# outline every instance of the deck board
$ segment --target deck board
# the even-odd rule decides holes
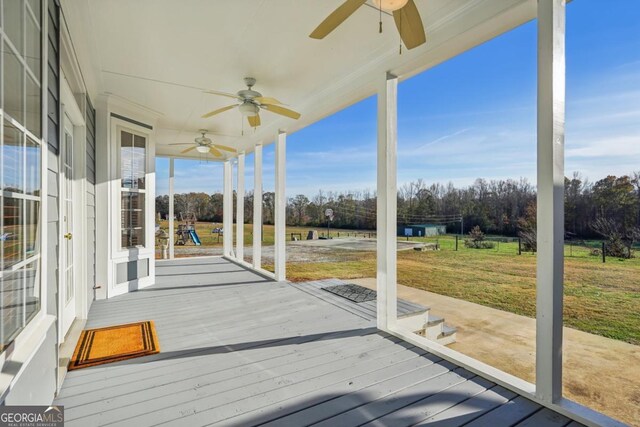
[[[86,328],[146,320],[155,320],[161,352],[151,356],[69,372],[55,404],[65,405],[65,417],[68,426],[123,425],[143,426],[163,424],[192,426],[205,425],[246,426],[266,423],[273,426],[310,425],[406,425],[431,422],[437,425],[493,425],[497,423],[549,426],[569,424],[569,420],[469,372],[375,328],[375,302],[344,304],[345,299],[321,290],[322,286],[340,283],[334,280],[300,284],[276,283],[220,258],[211,257],[157,263],[157,284],[144,290],[93,303]],[[409,312],[420,307],[405,301],[399,303],[399,312]]]
[[[517,397],[502,405],[477,418],[466,426],[469,427],[492,427],[502,425],[507,425],[516,423],[528,417],[540,409],[539,405],[531,401],[520,396]]]

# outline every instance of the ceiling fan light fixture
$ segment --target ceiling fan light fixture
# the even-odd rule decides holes
[[[256,105],[250,102],[245,102],[239,106],[239,110],[243,116],[254,116],[258,115],[259,111],[259,107]]]
[[[209,152],[209,147],[205,145],[200,145],[196,147],[196,150],[200,153],[205,154]]]
[[[379,8],[388,12],[392,12],[402,8],[408,3],[408,0],[373,0],[374,5]]]

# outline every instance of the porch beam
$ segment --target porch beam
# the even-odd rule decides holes
[[[377,153],[377,327],[383,330],[389,330],[395,327],[397,319],[397,291],[396,287],[397,277],[397,245],[396,241],[397,223],[397,90],[398,78],[388,72],[380,82],[378,93],[378,130]]]
[[[274,263],[276,280],[281,281],[286,280],[286,249],[285,245],[286,235],[286,191],[285,187],[286,181],[286,132],[279,131],[276,137],[275,146],[275,210],[274,215],[275,231]]]
[[[236,257],[239,261],[244,259],[244,208],[245,186],[245,152],[238,153],[237,174],[237,191],[236,214]]]
[[[263,197],[262,176],[262,145],[258,144],[255,148],[254,153],[254,185],[253,208],[253,252],[252,256],[253,262],[253,268],[257,269],[261,268],[262,227],[263,220],[262,215],[262,201]]]
[[[227,257],[231,257],[233,252],[233,196],[232,173],[232,169],[231,160],[224,161],[223,170],[223,255]]]
[[[537,301],[536,356],[536,396],[543,401],[550,403],[558,402],[562,397],[563,283],[564,251],[564,145],[565,123],[565,0],[538,0],[538,85],[537,118]]]
[[[169,207],[168,211],[169,241],[169,259],[175,259],[175,229],[174,218],[175,214],[174,209],[174,184],[175,178],[174,159],[172,156],[169,160]]]

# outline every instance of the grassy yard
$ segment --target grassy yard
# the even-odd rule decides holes
[[[398,252],[398,282],[405,285],[531,317],[535,317],[535,296],[536,256],[530,253],[517,254],[517,243],[500,244],[500,249],[466,249],[460,242],[459,251],[448,249],[427,252],[405,251]],[[640,259],[622,260],[610,258],[603,264],[599,257],[591,256],[588,249],[566,247],[564,303],[565,325],[591,333],[625,341],[636,345],[640,344]],[[332,277],[346,279],[368,277],[375,277],[376,253],[347,253],[344,262],[315,264],[311,263],[288,263],[287,275],[290,280],[301,281]]]

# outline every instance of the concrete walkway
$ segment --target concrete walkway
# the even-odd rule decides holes
[[[567,397],[632,425],[640,425],[640,346],[638,346],[569,328],[564,328],[564,392]],[[457,342],[448,347],[531,382],[535,380],[535,319],[398,284],[398,297],[412,302],[431,307],[431,313],[445,318],[446,323],[457,328]],[[374,278],[347,280],[349,282],[375,289],[376,283]]]

